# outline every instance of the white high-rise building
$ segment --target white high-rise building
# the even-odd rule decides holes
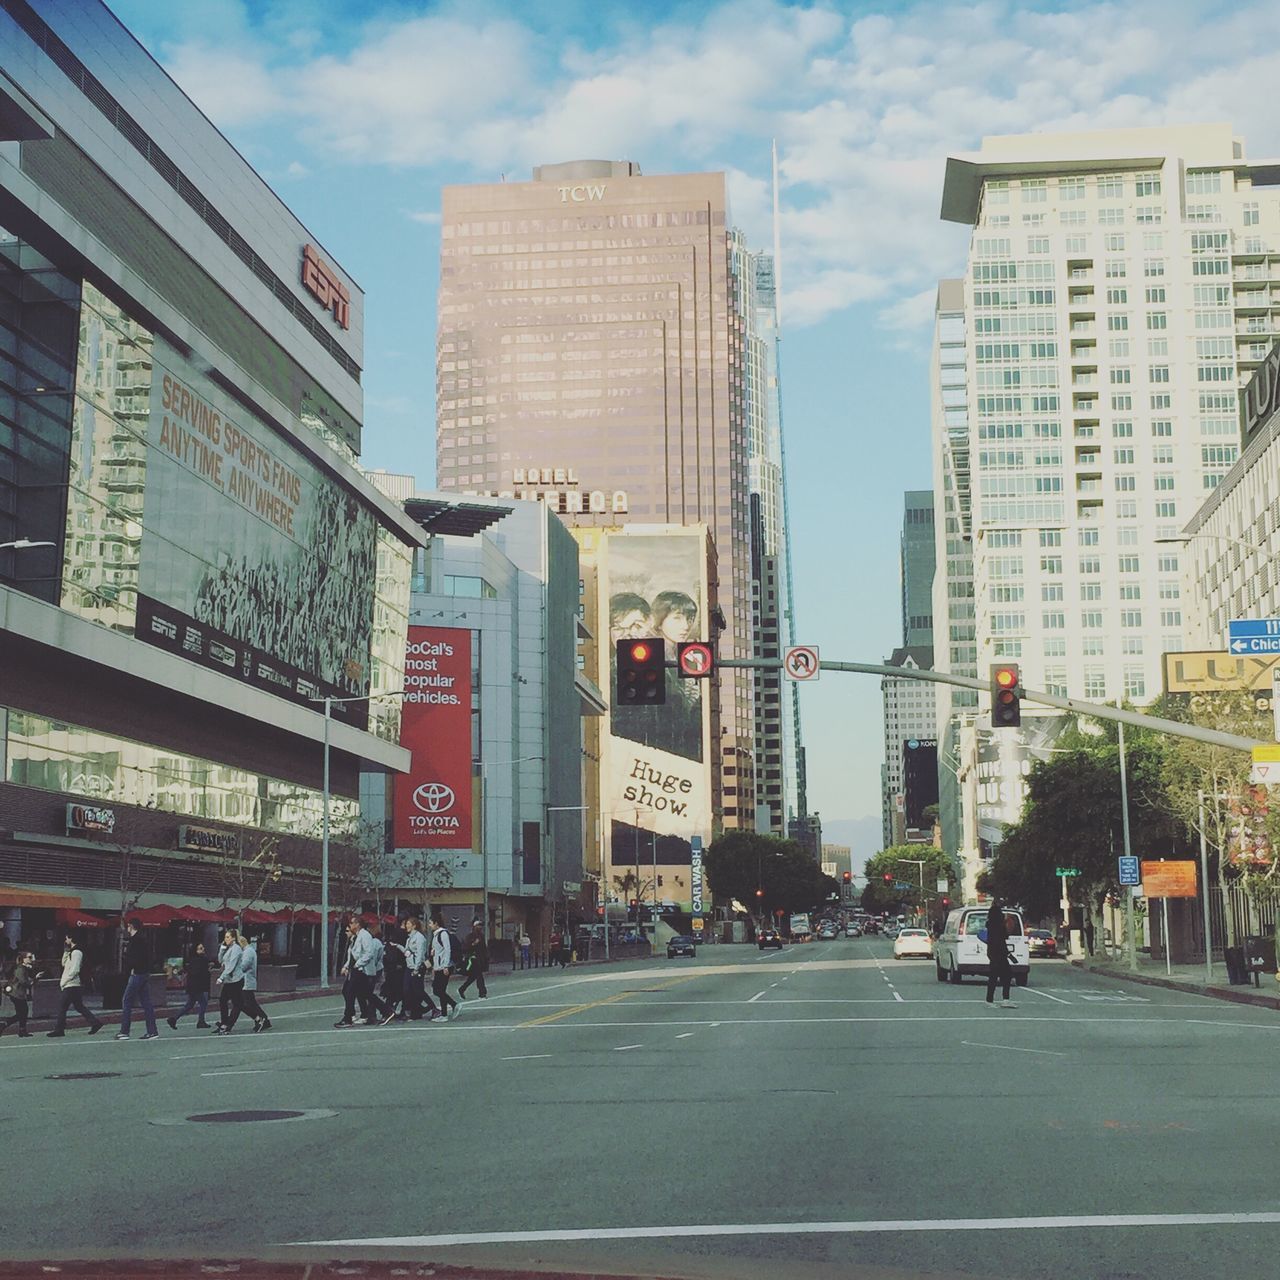
[[[885,738],[885,754],[882,766],[882,835],[885,848],[905,842],[907,828],[923,825],[918,811],[923,805],[936,802],[936,785],[922,796],[910,797],[905,764],[906,752],[922,748],[933,749],[937,716],[934,683],[919,680],[883,677],[881,681]],[[885,665],[911,670],[931,669],[932,650],[920,647],[900,647],[888,658]]]
[[[1183,529],[1239,456],[1238,386],[1265,355],[1280,318],[1280,162],[1252,163],[1226,124],[986,138],[979,153],[948,159],[941,216],[973,227],[966,276],[939,289],[934,403],[935,479],[940,505],[935,609],[939,668],[984,674],[993,660],[1016,659],[1025,686],[1086,699],[1149,702],[1162,690],[1162,653],[1183,648]],[[960,821],[943,788],[942,813],[966,864],[990,852],[1002,825],[1019,816],[1026,763],[1052,739],[1052,722],[1025,703],[1023,733],[995,732],[953,695],[947,724],[939,726],[941,757],[959,776]],[[965,635],[964,600],[973,591],[972,641]],[[964,341],[963,377],[954,355]]]
[[[974,226],[963,289],[977,670],[1002,657],[1021,662],[1024,685],[1087,698],[1149,701],[1161,690],[1161,653],[1182,648],[1181,548],[1170,544],[1238,454],[1237,383],[1266,352],[1280,306],[1280,261],[1266,247],[1276,242],[1280,164],[1250,164],[1226,124],[1078,134],[986,138],[979,153],[948,160],[941,216]]]

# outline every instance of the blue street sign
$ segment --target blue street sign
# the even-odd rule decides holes
[[[893,886],[895,890],[908,890],[915,886],[912,886],[909,882],[896,881]]]
[[[1118,860],[1119,872],[1118,879],[1121,886],[1130,886],[1137,885],[1141,883],[1139,860],[1137,856],[1120,856]]]
[[[1228,635],[1228,649],[1235,654],[1280,654],[1280,618],[1263,618],[1259,619],[1234,619],[1229,622]]]

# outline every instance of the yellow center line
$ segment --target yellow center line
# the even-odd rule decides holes
[[[697,974],[684,975],[657,986],[649,986],[643,991],[624,991],[587,1003],[574,1006],[555,1013],[542,1016],[516,1025],[517,1029],[534,1027],[556,1022],[582,1012],[594,1009],[623,1000],[635,994],[648,994],[669,989],[683,982],[691,981]]]

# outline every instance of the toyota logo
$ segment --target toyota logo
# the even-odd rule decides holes
[[[451,808],[455,801],[455,793],[451,788],[441,782],[422,783],[413,793],[414,804],[421,810],[428,813],[441,813]]]

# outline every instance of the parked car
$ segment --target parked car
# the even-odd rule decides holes
[[[696,958],[696,945],[693,938],[687,935],[676,935],[669,940],[667,946],[667,958],[672,959],[681,956],[687,956],[691,958]]]
[[[763,950],[767,947],[783,949],[784,944],[781,934],[774,930],[763,930],[757,934],[758,949]]]
[[[965,975],[988,976],[985,930],[988,908],[974,905],[957,908],[950,912],[943,930],[933,946],[938,981],[959,984]],[[1028,940],[1024,934],[1021,913],[1016,908],[1005,908],[1004,914],[1008,936],[1008,951],[1014,979],[1019,986],[1027,986],[1029,981],[1029,955]]]
[[[908,927],[901,930],[894,942],[894,959],[901,959],[913,956],[924,958],[931,958],[933,954],[933,940],[926,929]]]
[[[1056,958],[1058,954],[1057,942],[1054,936],[1050,931],[1043,929],[1034,929],[1027,932],[1027,938],[1029,955],[1050,958]]]

